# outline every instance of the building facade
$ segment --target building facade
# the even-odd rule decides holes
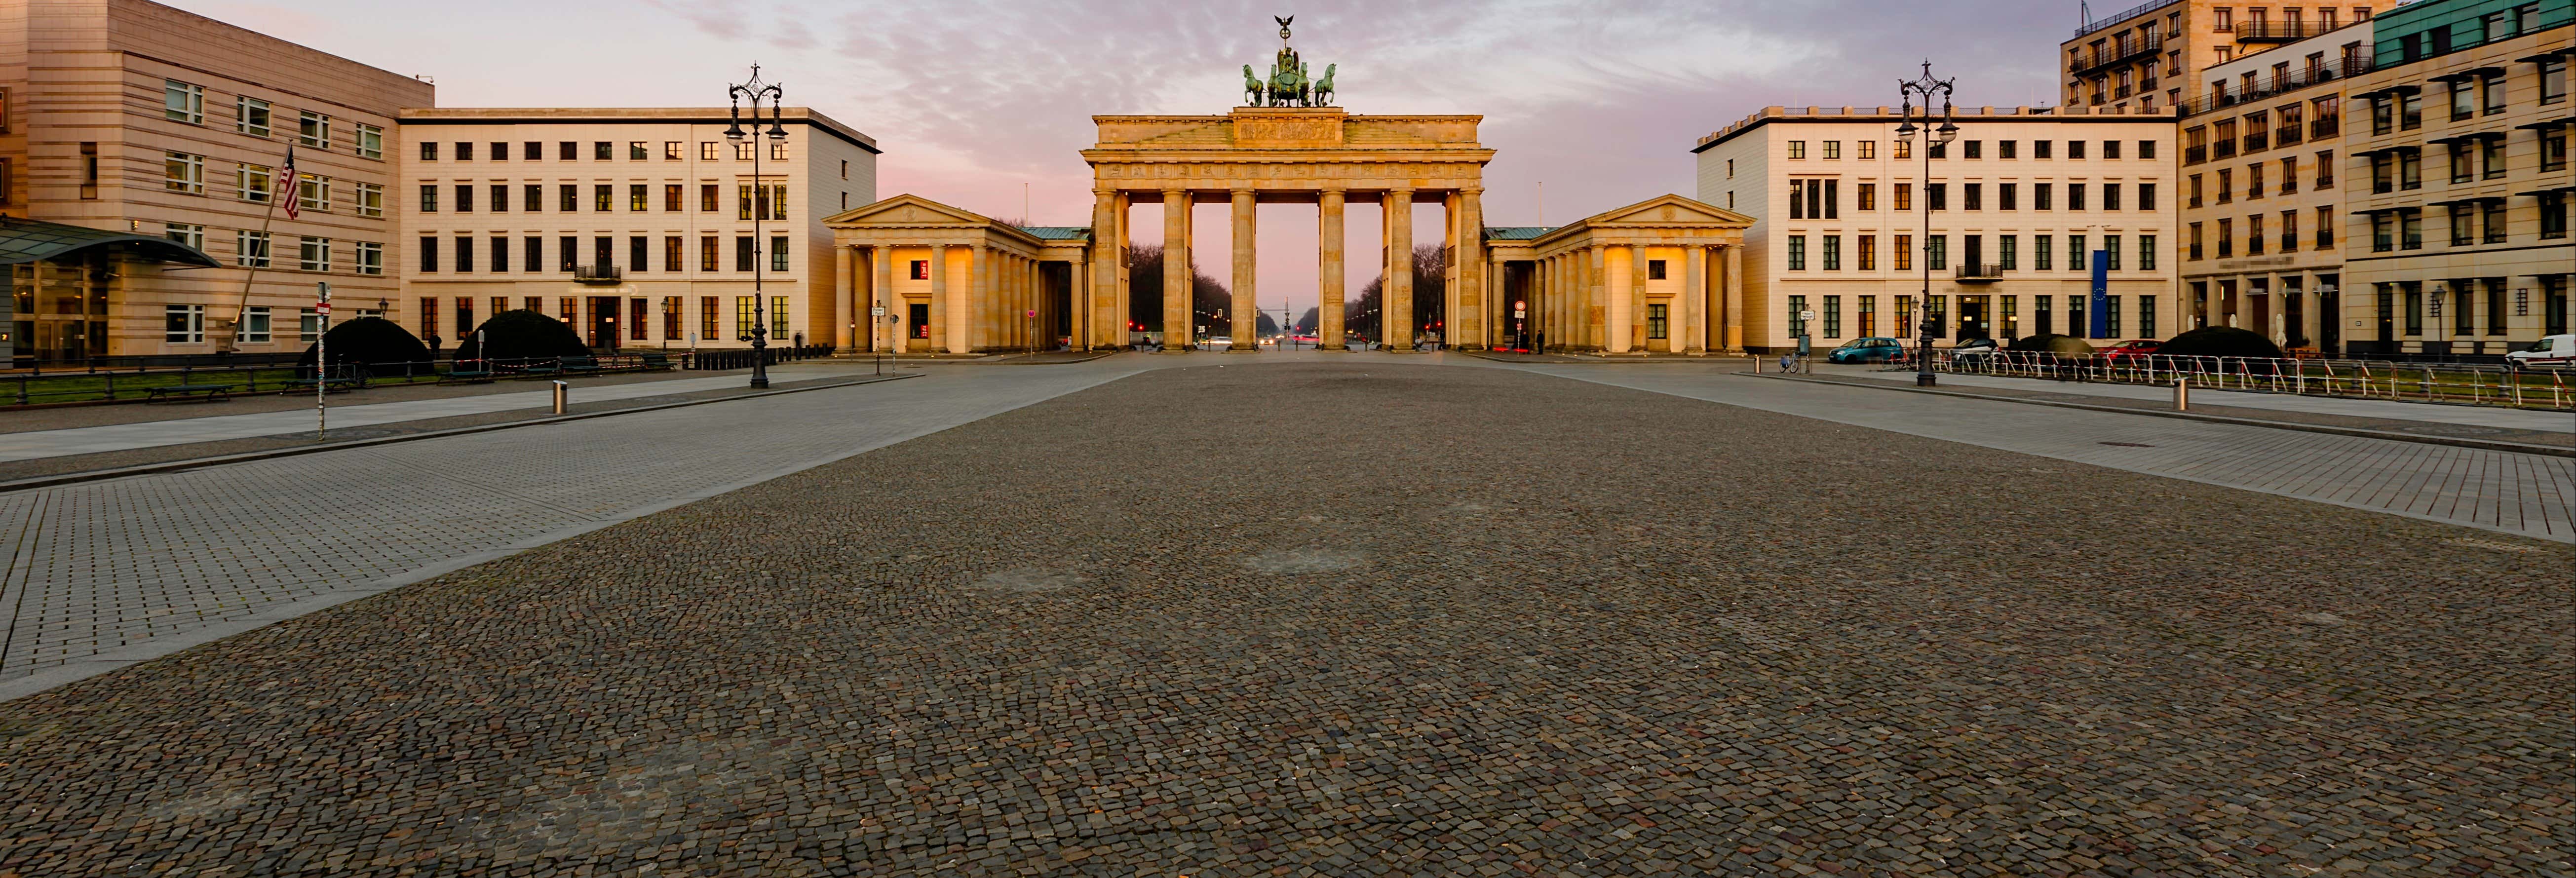
[[[2343,296],[2344,212],[2350,180],[2342,178],[2343,88],[2371,68],[2371,22],[2363,21],[2211,67],[2201,72],[2199,89],[2181,106],[2182,292],[2190,328],[2217,325],[2260,331],[2286,350],[2341,354],[2342,326],[2335,316]]]
[[[854,329],[865,335],[865,321],[832,295],[841,278],[824,217],[875,201],[876,143],[868,136],[807,108],[785,108],[778,138],[766,136],[768,125],[750,126],[740,143],[726,137],[730,117],[724,108],[582,109],[406,109],[401,112],[399,210],[408,247],[395,317],[418,336],[452,344],[498,310],[533,310],[564,320],[592,347],[727,348],[747,346],[752,325],[764,319],[774,344],[831,343],[848,349]]]
[[[1752,218],[1744,237],[1743,349],[1762,353],[1793,349],[1802,330],[1821,346],[1872,335],[1914,338],[1914,312],[1930,274],[1929,315],[1940,322],[1936,345],[1964,338],[2011,338],[2043,333],[2089,336],[2089,253],[2106,253],[2111,311],[2105,338],[2159,338],[2178,332],[2174,303],[2173,115],[2169,110],[2092,113],[2080,109],[1981,108],[1957,114],[1958,139],[1925,155],[1894,131],[1904,121],[1893,108],[1770,108],[1701,139],[1697,147],[1699,200]],[[1812,326],[1798,315],[1815,312]]]
[[[2568,68],[2576,50],[2576,2],[2565,0],[2428,0],[2391,11],[2374,22],[2373,70],[2345,83],[2345,102],[2355,116],[2344,132],[2344,175],[2353,188],[2345,216],[2345,290],[2340,309],[2347,350],[2356,355],[2491,356],[2528,347],[2542,335],[2568,332],[2569,273],[2576,268],[2576,245],[2569,236],[2569,200],[2576,195],[2576,174],[2567,162],[2570,128],[2576,121],[2569,95]]]
[[[2397,5],[2403,0],[2351,0],[2347,2],[2242,4],[2227,0],[2172,0],[2147,3],[2083,25],[2060,47],[2062,106],[2147,110],[2170,107],[2195,93],[2199,71],[2281,44],[2300,41],[2360,21]]]
[[[179,252],[117,245],[77,248],[12,264],[13,289],[4,326],[12,361],[23,365],[113,357],[300,350],[314,336],[317,283],[330,283],[344,314],[371,309],[398,294],[399,221],[385,195],[396,175],[393,135],[397,108],[434,103],[430,84],[143,0],[18,0],[0,4],[0,215],[35,221],[17,233],[62,238],[47,222],[116,234],[166,237],[218,265],[206,268]],[[284,177],[290,149],[297,177]]]

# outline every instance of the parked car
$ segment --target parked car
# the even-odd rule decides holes
[[[2145,339],[2134,339],[2121,342],[2099,351],[2097,355],[2106,363],[2115,363],[2123,359],[2132,359],[2142,362],[2161,347],[2161,341]]]
[[[2000,348],[1992,338],[1963,339],[1949,349],[1949,355],[1953,363],[1967,364],[1980,362],[1992,356]]]
[[[1896,339],[1884,337],[1867,337],[1850,340],[1827,353],[1827,362],[1842,364],[1888,362],[1905,359],[1904,346]]]
[[[2535,368],[2565,368],[2576,367],[2576,334],[2547,335],[2538,340],[2531,349],[2506,353],[2505,358],[2507,366],[2512,369]]]

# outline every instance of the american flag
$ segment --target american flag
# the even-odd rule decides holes
[[[283,187],[284,211],[288,219],[295,220],[299,215],[300,183],[294,162],[294,149],[291,144],[279,174]]]

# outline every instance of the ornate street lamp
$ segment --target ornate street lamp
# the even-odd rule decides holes
[[[1917,359],[1917,384],[1921,387],[1935,386],[1937,379],[1932,365],[1931,348],[1938,324],[1929,306],[1931,265],[1928,250],[1930,242],[1931,184],[1930,159],[1932,150],[1958,139],[1959,128],[1952,121],[1951,97],[1955,80],[1940,80],[1932,77],[1927,59],[1923,64],[1923,76],[1915,81],[1899,83],[1903,102],[1902,123],[1895,133],[1900,139],[1917,140],[1924,167],[1921,183],[1922,230],[1920,240],[1926,249],[1921,260],[1923,275],[1922,288],[1915,309],[1919,317]],[[1919,95],[1923,98],[1922,125],[1916,125],[1913,99]],[[1936,94],[1940,99],[1941,107],[1938,128],[1933,127],[1932,103]]]
[[[724,134],[727,140],[737,144],[750,143],[753,162],[752,243],[755,289],[753,300],[754,322],[749,335],[755,363],[750,388],[761,389],[771,386],[766,372],[767,323],[763,290],[764,247],[760,229],[762,218],[774,208],[775,201],[759,170],[762,150],[757,141],[764,136],[774,142],[783,142],[788,136],[781,122],[781,85],[761,81],[758,64],[753,64],[749,83],[729,85],[730,123]],[[742,125],[742,104],[747,98],[750,103],[752,130],[747,133]],[[769,128],[764,132],[760,130],[760,110],[764,99],[770,108]]]

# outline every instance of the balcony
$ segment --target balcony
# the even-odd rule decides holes
[[[2214,158],[2220,159],[2233,158],[2237,153],[2238,142],[2232,138],[2218,140],[2215,144]]]
[[[2196,165],[2208,161],[2208,147],[2204,145],[2196,145],[2185,148],[2184,165]]]
[[[2243,136],[2243,152],[2249,154],[2267,149],[2269,145],[2269,136],[2267,131],[2254,131]]]
[[[2142,40],[2129,45],[2114,47],[2108,51],[2095,54],[2089,62],[2079,59],[2070,60],[2068,65],[2070,74],[2078,78],[2085,78],[2097,73],[2129,64],[2143,58],[2153,58],[2162,54],[2162,38],[2151,40]]]
[[[2234,32],[2237,43],[2281,43],[2292,42],[2325,33],[2328,29],[2322,23],[2305,21],[2287,22],[2248,21],[2235,25]]]
[[[1999,264],[1991,263],[1978,264],[1974,263],[1962,263],[1954,268],[1954,282],[1964,284],[1985,284],[1999,282],[2002,278],[2002,269]]]
[[[573,268],[575,283],[597,286],[614,286],[622,284],[622,270],[613,265],[578,265]]]
[[[2330,116],[2312,120],[2309,124],[2309,139],[2323,139],[2335,136],[2339,133],[2339,117]]]
[[[2273,138],[2276,145],[2286,147],[2298,144],[2302,139],[2303,128],[2297,122],[2292,122],[2284,126],[2276,129],[2273,133]]]

